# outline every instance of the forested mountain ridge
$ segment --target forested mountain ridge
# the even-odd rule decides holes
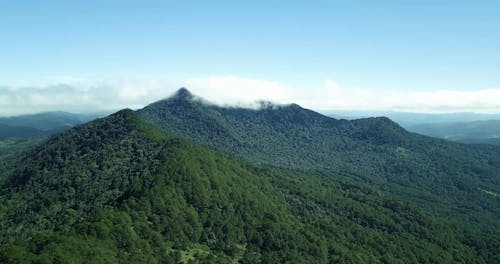
[[[13,170],[1,172],[3,179],[0,190],[0,262],[7,263],[228,263],[236,262],[249,263],[329,263],[333,262],[352,263],[481,263],[498,261],[499,257],[493,248],[498,247],[498,240],[454,225],[434,217],[410,203],[403,202],[365,185],[338,178],[333,170],[329,176],[317,177],[247,164],[236,163],[198,145],[164,132],[143,122],[135,112],[124,110],[108,117],[75,127],[52,138],[17,158]]]
[[[500,193],[500,148],[486,146],[470,146],[432,138],[408,132],[397,124],[384,117],[360,119],[351,121],[334,119],[303,108],[295,104],[279,106],[265,103],[260,109],[249,109],[234,107],[222,107],[209,103],[191,94],[187,89],[181,89],[174,96],[154,103],[138,111],[139,115],[152,124],[210,147],[223,150],[233,155],[245,158],[253,162],[277,167],[322,175],[332,171],[343,171],[351,178],[369,183],[379,188],[409,199],[438,214],[489,232],[498,232],[500,228],[500,198],[489,193]]]

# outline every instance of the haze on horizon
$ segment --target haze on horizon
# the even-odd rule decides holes
[[[302,2],[254,1],[246,3],[222,1],[193,4],[189,1],[74,1],[65,3],[57,1],[13,1],[0,3],[0,59],[0,116],[58,110],[81,112],[141,107],[170,95],[180,87],[186,87],[195,94],[215,103],[246,105],[258,100],[268,100],[278,103],[296,103],[315,110],[341,109],[390,110],[413,112],[467,112],[500,113],[500,34],[496,34],[500,26],[500,1],[387,1],[318,1],[313,4]]]

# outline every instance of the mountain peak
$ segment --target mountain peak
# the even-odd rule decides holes
[[[185,87],[181,87],[172,97],[172,98],[179,99],[192,99],[194,97],[192,93],[187,89]]]

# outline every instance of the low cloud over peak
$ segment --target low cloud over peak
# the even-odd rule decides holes
[[[181,87],[186,87],[194,94],[214,103],[222,105],[235,105],[253,107],[260,101],[265,100],[281,104],[296,103],[308,108],[317,109],[349,109],[394,110],[416,112],[479,112],[500,113],[500,89],[487,89],[467,91],[451,90],[417,91],[408,91],[374,90],[366,88],[353,88],[345,87],[332,80],[326,80],[321,87],[300,87],[267,80],[244,78],[233,76],[215,76],[211,77],[192,78],[179,82],[173,82],[161,80],[127,80],[93,81],[88,80],[43,86],[16,87],[0,86],[0,115],[11,115],[44,111],[60,110],[78,112],[84,112],[104,110],[115,110],[123,108],[140,108],[154,101],[162,99],[171,95]]]

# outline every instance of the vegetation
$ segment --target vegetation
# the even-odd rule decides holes
[[[387,118],[371,118],[348,121],[330,118],[296,105],[280,106],[263,103],[260,109],[246,109],[234,107],[221,107],[205,103],[192,95],[186,89],[181,89],[175,96],[152,104],[138,111],[145,120],[175,134],[183,136],[209,147],[222,150],[233,156],[241,157],[254,163],[294,170],[310,175],[328,176],[332,172],[341,172],[347,178],[367,183],[381,190],[390,192],[402,199],[409,199],[436,214],[486,232],[499,234],[500,226],[500,198],[484,192],[500,193],[500,148],[491,146],[470,146],[427,137],[408,132]]]
[[[0,189],[0,262],[7,263],[257,263],[333,263],[494,263],[500,261],[497,249],[500,245],[498,237],[488,236],[450,223],[435,217],[414,205],[363,184],[357,183],[336,172],[322,177],[268,168],[249,163],[232,161],[218,153],[164,132],[143,122],[133,111],[123,110],[111,116],[76,127],[50,139],[16,159],[12,171],[2,171],[5,180]]]
[[[15,138],[25,138],[43,135],[46,133],[44,131],[29,127],[10,126],[2,124],[0,124],[0,140],[10,139]]]
[[[33,137],[35,138],[19,139],[8,139],[0,140],[0,184],[2,183],[9,171],[14,169],[15,165],[15,160],[23,153],[31,149],[35,146],[40,144],[46,139],[43,137]]]

